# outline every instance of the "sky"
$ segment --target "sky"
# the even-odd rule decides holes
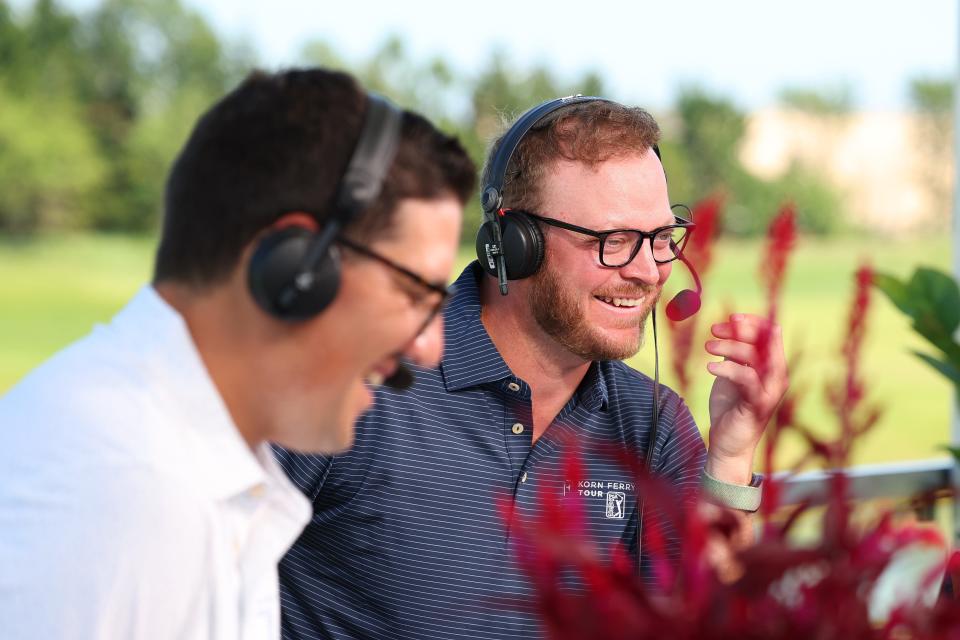
[[[852,89],[855,107],[871,110],[895,110],[909,105],[907,82],[914,76],[954,77],[958,58],[958,0],[921,0],[912,3],[888,0],[808,0],[788,3],[775,0],[709,0],[537,2],[502,0],[469,3],[435,0],[335,0],[182,0],[208,18],[221,35],[250,42],[266,67],[275,68],[294,63],[304,42],[321,38],[348,61],[364,61],[390,33],[402,36],[416,60],[442,56],[458,73],[475,74],[489,59],[494,48],[503,49],[519,73],[543,62],[561,78],[572,80],[588,69],[601,72],[613,97],[655,108],[670,105],[679,87],[694,84],[729,97],[748,109],[774,104],[783,87],[834,88],[846,84]],[[83,9],[97,0],[66,0],[68,5]]]

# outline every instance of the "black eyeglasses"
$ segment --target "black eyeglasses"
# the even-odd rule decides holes
[[[426,292],[421,295],[408,294],[415,305],[427,308],[427,316],[416,335],[422,333],[432,322],[441,311],[453,292],[453,286],[448,287],[429,282],[418,274],[373,251],[346,238],[342,237],[336,241],[347,248],[359,254],[377,261],[395,272],[401,274]],[[428,304],[425,300],[436,295],[436,301]]]
[[[648,232],[635,229],[616,229],[597,231],[533,213],[524,212],[529,216],[548,225],[572,231],[599,239],[599,262],[605,267],[618,268],[627,265],[635,258],[645,239],[649,239],[654,261],[659,264],[671,262],[681,255],[691,230],[695,227],[689,208],[681,204],[670,206],[676,220],[674,224],[660,227]],[[680,216],[678,212],[687,214]]]

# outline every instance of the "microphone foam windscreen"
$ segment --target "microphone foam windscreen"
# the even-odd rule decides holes
[[[701,299],[699,294],[691,290],[687,289],[678,293],[668,304],[666,308],[666,314],[671,321],[681,321],[687,319],[699,311],[701,304]]]

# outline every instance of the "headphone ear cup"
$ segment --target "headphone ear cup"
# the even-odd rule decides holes
[[[340,283],[340,263],[339,252],[335,246],[331,246],[313,271],[314,278],[311,286],[304,290],[295,287],[295,279],[302,269],[306,255],[316,234],[302,227],[288,227],[267,234],[260,241],[252,254],[248,268],[248,286],[252,296],[258,305],[269,314],[281,320],[290,321],[306,320],[318,314],[335,299]]]
[[[545,244],[542,231],[537,223],[531,218],[521,211],[510,211],[503,217],[502,236],[508,279],[513,280],[526,278],[535,274],[543,263]]]
[[[497,222],[488,220],[482,224],[478,230],[476,241],[476,248],[477,258],[480,265],[486,273],[493,277],[497,277],[496,263],[495,259],[489,252],[489,248],[496,244],[495,238],[494,227]]]

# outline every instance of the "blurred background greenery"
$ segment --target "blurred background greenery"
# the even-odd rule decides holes
[[[50,354],[109,318],[149,276],[167,168],[201,112],[261,62],[254,46],[219,34],[204,15],[177,0],[103,0],[80,9],[49,0],[16,3],[0,0],[0,394]],[[827,430],[833,423],[821,396],[824,382],[839,374],[839,353],[856,266],[866,259],[882,270],[904,276],[920,263],[950,269],[949,212],[952,200],[952,78],[919,74],[908,82],[909,106],[898,120],[875,123],[858,111],[849,85],[783,87],[772,112],[750,112],[733,99],[694,83],[679,86],[671,105],[654,110],[664,129],[663,155],[673,201],[693,203],[712,194],[724,198],[723,233],[706,287],[700,329],[729,310],[763,312],[765,303],[757,277],[764,229],[782,202],[795,202],[803,237],[792,260],[781,309],[790,353],[800,355],[793,382],[804,389],[803,420]],[[304,43],[297,59],[299,64],[321,64],[351,70],[369,87],[422,112],[459,136],[479,165],[488,144],[514,116],[543,99],[574,93],[621,96],[599,70],[561,77],[548,64],[521,65],[494,50],[474,72],[464,74],[441,56],[416,56],[402,35],[391,35],[366,57],[346,56],[325,39]],[[857,453],[857,462],[933,457],[949,438],[950,389],[907,352],[920,342],[885,300],[875,299],[864,362],[871,394],[885,409],[884,418]],[[878,130],[908,137],[905,143],[917,161],[891,170],[910,175],[908,215],[883,213],[887,203],[869,199],[886,179],[882,175],[865,184],[863,158],[889,151],[843,152],[861,138],[876,139]],[[707,426],[705,358],[695,358],[698,372],[688,398],[700,425]],[[479,205],[470,203],[461,262],[466,263],[479,217]],[[632,363],[649,372],[653,355],[647,347]],[[673,375],[665,365],[662,378],[671,385]],[[770,146],[792,139],[789,149]],[[683,273],[672,284],[685,287]]]

